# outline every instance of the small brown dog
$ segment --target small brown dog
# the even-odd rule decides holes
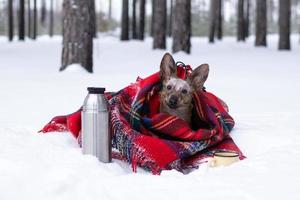
[[[203,88],[204,83],[207,79],[209,71],[209,67],[208,64],[203,64],[199,66],[188,76],[186,80],[181,79],[177,77],[177,67],[173,58],[168,52],[163,57],[160,66],[160,77],[162,84],[162,89],[160,93],[160,112],[165,113],[176,116],[187,122],[187,123],[191,125],[192,108],[193,108],[192,104],[193,94],[194,92]]]

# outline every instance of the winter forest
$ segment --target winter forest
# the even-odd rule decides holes
[[[300,55],[300,0],[0,0],[0,200],[31,199],[63,200],[102,199],[134,200],[187,199],[237,200],[246,199],[256,200],[277,199],[299,200],[300,164]],[[82,138],[84,106],[88,95],[87,87],[104,87],[109,129],[112,148],[112,163],[103,163],[95,156],[83,154]],[[217,165],[220,160],[236,159],[230,166]],[[220,152],[230,152],[230,156],[218,156]]]
[[[207,36],[209,43],[220,42],[224,36],[235,36],[238,42],[243,42],[251,35],[255,36],[255,46],[267,46],[267,34],[279,33],[278,50],[291,50],[290,34],[296,34],[300,32],[300,10],[299,0],[278,1],[272,0],[261,1],[247,0],[197,0],[177,2],[174,0],[154,1],[139,0],[125,1],[114,0],[104,1],[99,0],[87,1],[39,0],[7,0],[0,3],[0,35],[7,35],[9,41],[17,40],[22,41],[28,39],[35,40],[40,35],[63,35],[62,62],[59,70],[63,70],[72,63],[79,63],[89,72],[93,72],[93,38],[102,37],[97,33],[109,33],[118,36],[121,41],[134,40],[139,40],[143,41],[145,36],[153,37],[152,49],[166,49],[166,38],[172,38],[172,53],[183,51],[190,54],[191,36]],[[80,45],[85,47],[79,50]],[[67,47],[71,44],[72,48]]]

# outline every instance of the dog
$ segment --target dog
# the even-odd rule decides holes
[[[204,84],[208,77],[209,69],[209,64],[203,64],[199,66],[188,76],[186,80],[177,77],[177,67],[173,58],[170,53],[166,53],[163,57],[160,64],[160,79],[162,86],[160,93],[160,112],[176,116],[188,123],[191,126],[192,109],[193,107],[192,103],[193,99],[193,94],[195,91],[202,90]]]

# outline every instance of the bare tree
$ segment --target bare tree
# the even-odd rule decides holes
[[[79,0],[75,1],[71,0],[63,0],[63,38],[62,61],[60,71],[64,70],[70,65],[76,63],[80,64],[84,68],[91,73],[93,72],[93,34],[94,32],[93,27],[93,23],[91,15],[93,7],[93,1]]]
[[[42,0],[41,3],[41,10],[40,10],[41,12],[41,16],[40,21],[41,19],[41,24],[44,26],[45,25],[47,12],[46,5],[46,0]]]
[[[212,43],[214,42],[215,31],[216,27],[217,14],[216,10],[217,12],[217,1],[219,0],[211,0],[210,3],[210,18],[209,35],[209,42]]]
[[[222,0],[217,0],[216,5],[217,3],[216,10],[216,35],[219,40],[221,40],[223,36],[223,13],[222,4]]]
[[[33,28],[32,39],[33,39],[35,40],[37,36],[37,4],[36,0],[33,0],[33,5],[34,3],[33,8]]]
[[[52,37],[54,33],[54,15],[53,4],[53,0],[50,0],[50,11],[49,16],[50,14],[49,19],[49,36]]]
[[[238,0],[238,11],[237,28],[237,40],[240,41],[245,41],[245,25],[244,8],[244,0]]]
[[[137,39],[137,34],[136,19],[136,0],[132,0],[132,39]]]
[[[138,39],[143,40],[144,40],[145,24],[145,0],[140,0],[139,3],[140,8],[139,9],[140,13],[139,11],[139,24],[138,35]]]
[[[266,36],[267,32],[267,1],[265,0],[256,0],[256,35],[255,46],[267,46]]]
[[[168,28],[168,36],[171,37],[172,35],[172,30],[173,16],[173,0],[170,0],[170,6],[169,11],[170,11],[169,15]]]
[[[112,0],[109,0],[109,5],[108,14],[108,18],[110,22],[112,18]]]
[[[122,8],[122,12],[121,27],[121,40],[129,40],[129,24],[128,7],[128,0],[123,0]]]
[[[19,40],[24,40],[25,38],[25,1],[23,0],[19,0],[18,18],[18,32]]]
[[[245,0],[245,5],[244,3],[245,8],[244,11],[245,9],[244,26],[244,34],[245,38],[249,37],[250,32],[249,34],[250,18],[250,13],[251,1],[249,0]]]
[[[154,11],[153,15],[154,15],[153,34],[153,48],[156,49],[165,49],[166,47],[166,30],[167,26],[166,4],[167,4],[166,0],[154,0]]]
[[[173,53],[180,51],[185,51],[186,53],[190,53],[190,49],[191,45],[190,41],[191,31],[191,0],[176,0],[174,10],[174,16],[173,20],[174,20],[172,32],[173,38],[173,43],[172,47]]]
[[[14,26],[13,11],[13,0],[8,0],[8,37],[9,41],[12,41],[13,40],[14,32]]]
[[[90,16],[91,14],[91,21],[93,33],[93,37],[96,38],[97,36],[97,32],[96,13],[95,4],[95,0],[91,0],[91,8],[90,12],[91,10]]]
[[[291,1],[289,0],[279,0],[279,47],[278,45],[279,50],[290,50],[290,25],[291,7]]]
[[[31,20],[32,22],[31,7],[31,0],[27,0],[27,35],[30,39],[32,36],[32,31],[31,33],[32,29],[32,25]]]

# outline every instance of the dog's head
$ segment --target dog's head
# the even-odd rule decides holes
[[[167,52],[163,57],[160,66],[160,76],[162,84],[162,89],[160,94],[161,98],[161,102],[170,109],[176,109],[182,107],[191,107],[192,98],[193,96],[193,92],[197,91],[202,89],[205,82],[208,76],[209,68],[208,64],[203,64],[196,68],[186,80],[177,77],[177,67],[172,56]]]

